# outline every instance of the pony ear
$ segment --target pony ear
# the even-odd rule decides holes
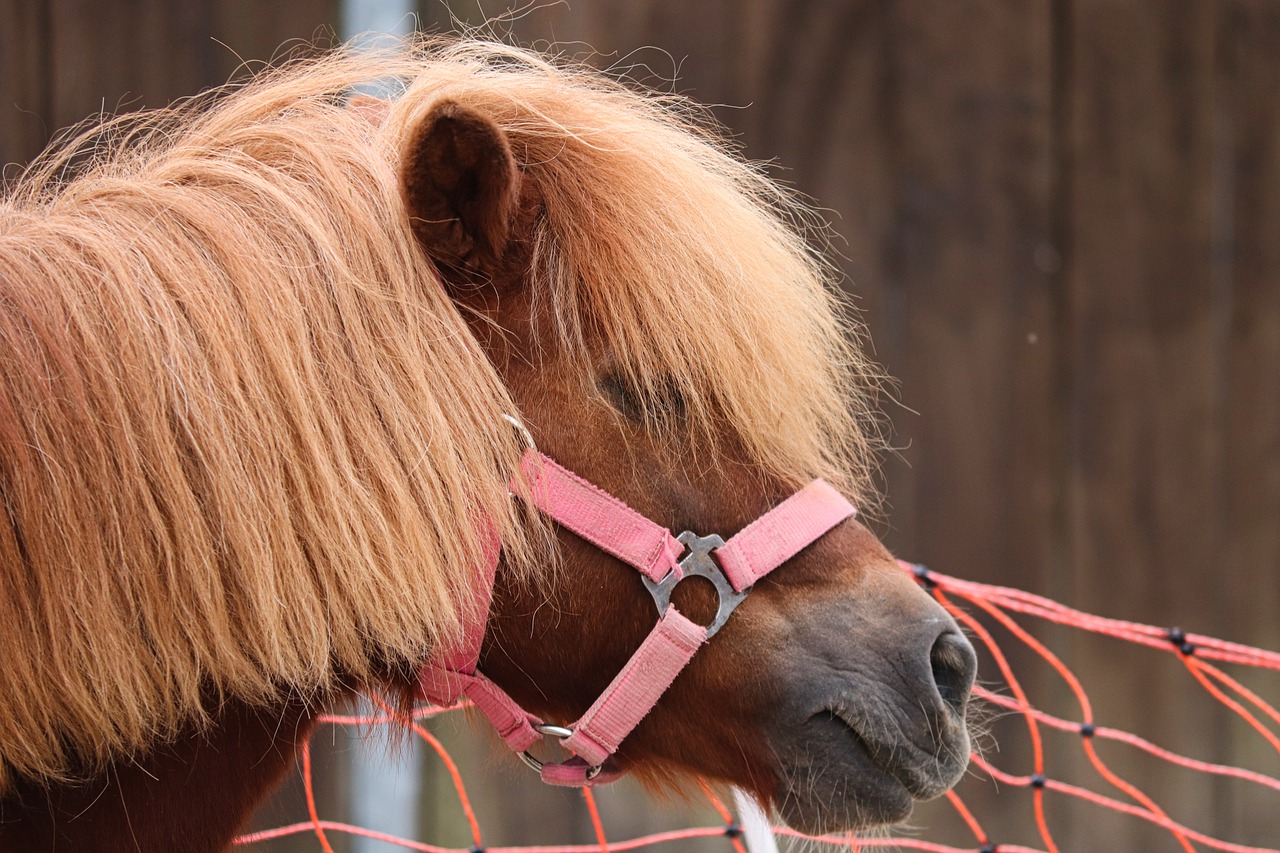
[[[412,229],[432,259],[450,268],[473,272],[491,270],[505,253],[519,200],[520,175],[504,132],[490,118],[450,100],[436,105],[411,133],[402,164],[401,181]]]

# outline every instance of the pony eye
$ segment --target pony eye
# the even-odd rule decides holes
[[[639,419],[643,416],[644,408],[641,395],[637,393],[631,385],[616,374],[608,374],[599,381],[599,388],[607,400],[617,409],[629,418]]]
[[[624,415],[630,419],[640,421],[650,418],[682,417],[686,411],[686,402],[683,394],[675,382],[665,382],[652,389],[639,389],[618,374],[607,374],[598,383],[601,391],[607,400]]]

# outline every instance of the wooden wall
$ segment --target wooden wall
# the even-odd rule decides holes
[[[886,409],[899,450],[884,465],[889,510],[879,529],[897,552],[966,578],[1017,585],[1093,611],[1280,648],[1280,3],[1268,0],[575,0],[540,9],[506,26],[522,44],[557,42],[570,54],[595,48],[599,65],[647,66],[650,79],[710,103],[753,158],[775,161],[777,174],[829,210],[853,293],[871,331],[877,357],[900,383]],[[98,109],[157,104],[228,77],[239,60],[268,58],[280,44],[334,24],[334,0],[146,2],[0,0],[0,161],[24,161],[54,129]],[[1060,632],[1071,662],[1090,678],[1103,720],[1208,760],[1239,758],[1242,734],[1177,671],[1145,657]],[[1176,784],[1115,758],[1177,816],[1202,829],[1260,842],[1280,836],[1276,815],[1230,788]],[[1061,806],[1071,823],[1062,849],[1159,849],[1138,828]],[[453,23],[441,3],[423,0],[423,26],[447,30]],[[499,6],[455,1],[456,20],[477,23]],[[1016,730],[996,760],[1016,766]],[[1050,678],[1032,677],[1032,689],[1059,699]]]
[[[53,133],[101,111],[112,113],[144,107],[157,107],[242,74],[242,61],[260,62],[317,40],[332,42],[339,0],[38,0],[3,0],[0,4],[0,164],[23,164],[40,151]]]

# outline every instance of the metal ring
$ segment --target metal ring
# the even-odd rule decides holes
[[[529,768],[540,774],[544,765],[542,761],[533,756],[527,751],[519,752],[519,757]]]
[[[572,736],[573,732],[570,728],[548,724],[538,724],[533,727],[541,735],[555,737],[562,740]]]
[[[574,731],[565,727],[548,724],[538,724],[533,727],[539,734],[563,740],[571,736]],[[519,753],[519,758],[529,767],[537,773],[541,773],[545,763],[531,754],[527,750]],[[589,767],[584,778],[589,781],[595,778],[601,772],[603,765]]]

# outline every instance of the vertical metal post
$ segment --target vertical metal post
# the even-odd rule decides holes
[[[344,41],[360,36],[367,36],[360,41],[376,42],[379,36],[400,36],[412,33],[415,23],[415,3],[411,0],[341,0],[340,17],[340,35]]]
[[[420,830],[419,807],[424,759],[420,744],[416,738],[405,744],[389,742],[390,726],[372,725],[349,738],[349,811],[351,823],[408,839],[417,839]],[[376,840],[352,836],[349,849],[354,853],[389,853],[400,848]],[[359,714],[376,714],[379,710],[363,699],[357,709]]]
[[[372,726],[364,737],[354,738],[350,761],[350,815],[353,823],[409,839],[417,837],[419,830],[418,808],[424,760],[420,745],[416,739],[401,750],[397,748],[394,762],[385,726]],[[340,36],[346,41],[360,36],[360,43],[376,46],[382,36],[404,35],[411,32],[415,24],[413,0],[341,0]],[[390,845],[367,838],[352,837],[350,848],[353,853],[382,853],[393,849]],[[376,711],[362,700],[361,714]]]

